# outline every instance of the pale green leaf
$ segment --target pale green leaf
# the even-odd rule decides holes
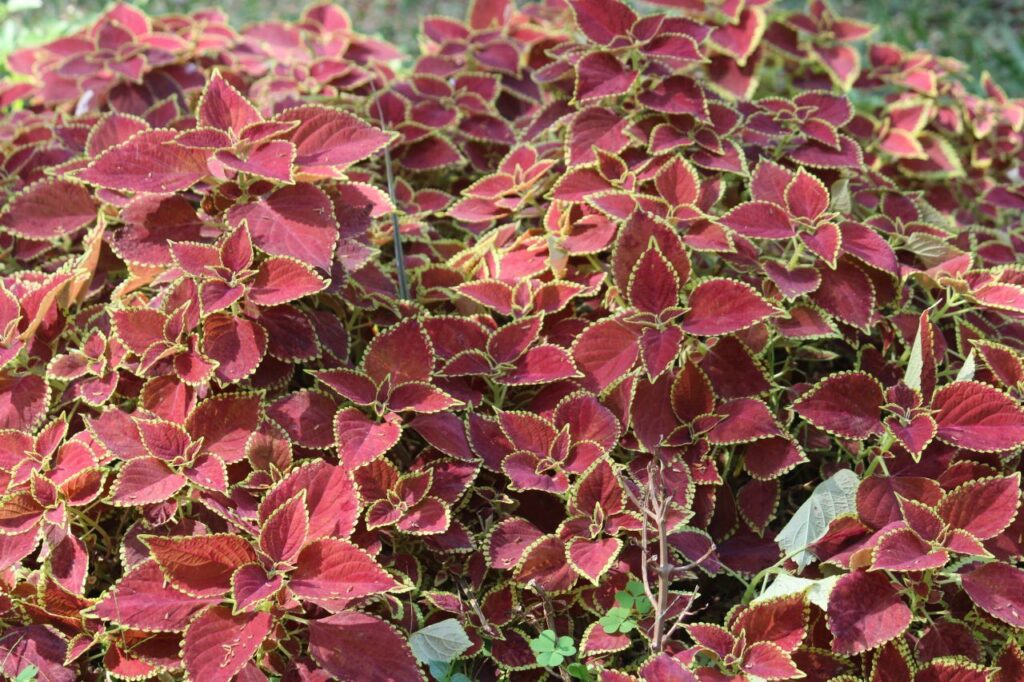
[[[923,369],[923,348],[922,335],[919,330],[915,338],[911,351],[905,374],[904,381],[908,387],[920,391],[921,387],[921,377]]]
[[[969,353],[965,361],[957,375],[955,381],[969,381],[973,380],[976,370],[975,351],[972,349]]]
[[[471,642],[459,621],[455,619],[448,619],[427,626],[409,635],[409,645],[416,659],[422,663],[441,662],[446,663],[452,661],[471,646]]]
[[[780,573],[764,592],[751,602],[754,604],[773,599],[799,594],[806,594],[810,602],[818,606],[823,610],[827,610],[829,596],[840,576],[838,575],[816,580],[803,578],[786,573]]]
[[[804,502],[777,536],[776,541],[785,552],[792,557],[801,571],[816,558],[806,548],[823,536],[832,520],[842,515],[855,512],[856,506],[856,493],[860,480],[854,472],[845,469],[838,472],[815,488],[810,497]]]

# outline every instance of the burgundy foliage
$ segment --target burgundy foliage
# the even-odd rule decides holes
[[[646,15],[617,0],[475,0],[465,19],[425,19],[418,56],[357,32],[339,6],[313,5],[295,22],[269,21],[236,30],[217,9],[154,18],[121,4],[78,33],[13,54],[0,96],[0,670],[9,677],[34,664],[43,680],[184,679],[221,682],[426,679],[407,638],[425,626],[454,617],[472,641],[457,665],[472,680],[538,680],[562,673],[538,666],[529,642],[547,627],[574,639],[592,677],[606,682],[684,680],[1021,680],[1024,658],[1011,633],[1024,624],[1024,516],[1018,516],[1024,431],[1024,105],[986,77],[975,95],[956,60],[870,41],[871,27],[838,16],[821,0],[787,13],[766,0],[658,0]],[[656,538],[636,500],[655,468],[663,472],[666,532],[672,589],[690,595],[681,626],[662,642],[661,615],[643,617],[629,633],[607,633],[598,624],[627,582],[651,570]],[[856,504],[834,516],[798,561],[775,540],[811,491],[841,468],[857,474]],[[390,217],[397,216],[411,296],[399,299]],[[778,573],[815,587],[755,599]],[[389,194],[384,149],[395,171]]]

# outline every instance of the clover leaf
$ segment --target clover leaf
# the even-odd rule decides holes
[[[576,654],[576,649],[572,638],[568,636],[557,636],[553,630],[548,629],[541,632],[539,636],[530,641],[530,648],[534,652],[536,662],[542,666],[557,667],[568,657]]]

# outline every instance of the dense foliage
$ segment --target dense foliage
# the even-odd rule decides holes
[[[819,0],[802,12],[782,13],[765,0],[659,0],[666,14],[641,15],[615,0],[478,1],[463,20],[428,18],[417,58],[355,31],[340,7],[313,6],[295,23],[272,21],[234,30],[218,10],[158,18],[118,5],[84,31],[10,56],[11,79],[0,83],[0,230],[0,673],[45,679],[344,680],[757,680],[920,682],[1024,679],[1024,516],[1018,516],[1024,423],[1023,106],[985,77],[986,98],[968,94],[957,61],[870,40],[871,27],[837,16]]]

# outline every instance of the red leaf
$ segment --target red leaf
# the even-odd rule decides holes
[[[1016,517],[1020,495],[1020,472],[1008,476],[970,481],[947,493],[939,505],[938,512],[949,527],[965,530],[979,540],[989,540],[1005,530]]]
[[[308,513],[308,538],[315,539],[327,536],[348,537],[353,532],[359,508],[354,484],[348,471],[322,460],[315,461],[295,469],[267,493],[258,510],[258,517],[261,523],[265,523],[272,513],[301,492],[305,492],[305,502]]]
[[[289,256],[309,265],[330,271],[339,232],[338,224],[335,220],[333,204],[324,192],[311,184],[301,183],[283,187],[257,201],[232,207],[228,212],[228,222],[235,229],[245,220],[256,246],[272,255]]]
[[[767,405],[758,398],[739,398],[721,405],[714,411],[722,418],[710,430],[707,435],[709,442],[719,444],[730,444],[748,442],[782,435]]]
[[[564,543],[557,536],[548,536],[530,547],[516,569],[515,578],[518,583],[525,585],[533,581],[546,591],[557,592],[568,590],[576,581],[576,575],[566,560],[566,549]]]
[[[308,266],[303,263],[283,257],[268,258],[261,264],[249,288],[249,300],[258,305],[280,305],[313,294],[325,288],[328,284]]]
[[[418,381],[429,382],[434,364],[434,354],[428,336],[420,323],[414,319],[408,319],[375,336],[366,350],[363,360],[363,369],[372,380],[379,385],[390,375],[392,385]]]
[[[730,334],[747,328],[778,311],[749,286],[739,281],[727,279],[710,279],[699,284],[689,296],[689,310],[684,317],[682,327],[691,334],[709,336]]]
[[[196,598],[175,589],[168,584],[164,574],[156,562],[149,559],[133,568],[101,598],[93,610],[97,616],[123,626],[148,630],[179,631],[184,629],[197,611],[208,605],[220,602],[220,597]]]
[[[790,214],[798,218],[814,220],[828,209],[830,199],[828,191],[821,181],[801,168],[786,189],[785,194],[786,204]]]
[[[390,135],[337,108],[308,105],[289,109],[278,115],[277,121],[296,121],[300,124],[289,135],[289,139],[296,147],[295,165],[304,173],[334,177],[354,162],[368,157],[385,146],[392,139]]]
[[[970,450],[981,451],[1003,451],[1012,449],[1024,444],[1024,409],[1009,396],[990,386],[976,381],[961,381],[939,388],[933,396],[932,407],[938,427],[937,437],[950,444]]]
[[[256,553],[241,536],[226,534],[211,535],[166,537],[148,536],[145,541],[156,561],[175,587],[197,597],[217,597],[229,592],[232,573],[240,566],[257,560]]]
[[[976,605],[991,615],[1017,628],[1024,628],[1024,571],[1001,562],[991,562],[962,574],[962,584],[964,589]]]
[[[9,627],[0,638],[0,671],[8,678],[13,680],[26,671],[35,668],[35,674],[29,678],[42,682],[73,682],[80,677],[69,667],[65,667],[64,663],[68,654],[68,644],[56,631],[39,624]]]
[[[270,180],[290,184],[293,180],[292,164],[295,154],[295,147],[288,141],[276,140],[262,144],[243,155],[225,150],[218,151],[215,155],[216,160],[228,168],[242,173],[246,173]]]
[[[408,382],[400,385],[393,390],[387,402],[389,408],[395,412],[408,411],[423,413],[432,413],[444,411],[460,404],[459,402],[440,389],[426,382]]]
[[[398,442],[402,429],[400,424],[386,421],[379,423],[372,420],[356,408],[350,407],[339,410],[334,421],[335,435],[340,463],[344,467],[351,470],[359,467],[385,454]]]
[[[527,520],[513,517],[504,520],[495,526],[488,537],[488,548],[487,552],[488,564],[493,568],[507,570],[514,568],[519,562],[527,548],[543,536],[543,533]]]
[[[594,540],[587,540],[580,537],[572,539],[566,547],[566,557],[574,569],[584,577],[596,585],[603,574],[610,568],[617,557],[622,547],[622,541],[616,538],[605,538]]]
[[[260,416],[260,399],[258,395],[223,393],[207,399],[198,405],[189,416],[185,426],[193,440],[203,439],[203,449],[205,453],[218,455],[228,465],[242,460],[245,455],[245,448],[252,433],[256,431]]]
[[[177,493],[186,483],[185,477],[173,471],[167,463],[154,457],[142,457],[126,462],[122,467],[112,487],[111,498],[116,504],[134,506],[162,502]]]
[[[313,389],[305,389],[284,396],[268,406],[266,412],[268,417],[273,420],[284,429],[295,444],[308,448],[323,449],[331,447],[336,442],[331,426],[331,422],[337,410],[337,403],[330,397]]]
[[[592,390],[601,391],[626,374],[633,368],[640,355],[639,340],[639,332],[631,325],[617,319],[607,319],[595,323],[582,332],[576,340],[573,349],[573,355],[577,366],[584,374],[586,378],[585,385]]]
[[[626,38],[638,17],[629,6],[619,0],[569,0],[579,29],[591,40],[602,45],[610,45],[618,38]]]
[[[764,440],[760,440],[746,447],[744,451],[744,468],[756,479],[764,480],[776,478],[806,460],[806,456],[794,441],[784,437],[773,437]]]
[[[208,174],[207,166],[208,150],[184,147],[174,141],[178,134],[175,130],[160,129],[140,132],[125,142],[105,151],[93,160],[88,167],[78,173],[78,177],[92,184],[109,189],[135,192],[166,193],[181,191],[190,187]]]
[[[769,642],[756,642],[744,650],[741,665],[745,673],[765,679],[789,679],[803,675],[801,671],[789,655],[778,646]]]
[[[50,392],[49,386],[43,377],[33,374],[19,376],[11,374],[0,374],[0,429],[30,429],[43,417],[49,404]]]
[[[806,636],[806,619],[804,599],[802,594],[774,599],[740,610],[735,617],[730,620],[729,628],[734,634],[744,630],[748,643],[757,642],[770,642],[784,652],[791,653],[799,646]]]
[[[112,234],[111,247],[125,262],[151,265],[165,265],[171,257],[173,242],[198,242],[202,237],[203,223],[190,202],[180,194],[166,195],[140,195],[121,210],[121,217],[124,227]]]
[[[786,239],[796,234],[785,210],[777,204],[764,201],[751,201],[740,204],[719,219],[721,223],[746,237],[768,239]]]
[[[943,567],[948,559],[948,554],[942,550],[934,550],[913,531],[908,528],[897,528],[884,534],[878,539],[872,555],[872,569],[898,571],[920,571]]]
[[[577,376],[577,370],[568,351],[553,344],[541,344],[531,348],[515,360],[513,369],[503,374],[497,381],[509,385],[525,385],[549,383]]]
[[[896,587],[884,573],[871,573],[856,571],[839,578],[829,598],[827,614],[829,628],[834,636],[832,650],[841,654],[858,654],[876,647],[902,634],[910,624],[911,612],[902,600]]]
[[[634,265],[629,280],[627,298],[633,306],[642,311],[657,314],[672,306],[678,305],[680,283],[676,272],[657,248],[647,248]]]
[[[260,547],[274,562],[292,562],[306,541],[309,529],[309,516],[306,506],[306,492],[301,490],[298,494],[273,511],[262,525],[259,538]]]
[[[11,198],[0,214],[0,228],[17,236],[38,240],[51,239],[73,233],[91,223],[97,217],[97,205],[88,189],[79,184],[59,179],[51,178],[38,181]]]
[[[586,55],[576,66],[577,77],[575,97],[577,101],[582,102],[587,100],[621,95],[628,92],[638,75],[635,71],[627,70],[613,54],[601,52],[597,52]]]
[[[367,554],[352,543],[334,538],[325,538],[305,545],[296,560],[297,569],[290,576],[289,587],[299,598],[316,604],[333,612],[339,611],[352,601],[371,595],[387,592],[399,587],[398,583]]]
[[[638,97],[639,102],[653,111],[669,114],[687,114],[699,119],[707,119],[707,106],[704,90],[698,82],[686,76],[671,76],[652,87],[648,86],[641,91]]]
[[[258,609],[261,601],[265,603],[274,596],[284,583],[282,573],[276,573],[272,578],[262,566],[257,564],[248,564],[239,568],[232,576],[232,584],[231,597],[234,602],[234,611],[239,612],[250,612]]]
[[[347,611],[321,619],[309,623],[309,654],[329,673],[338,679],[349,680],[392,680],[396,682],[422,679],[422,673],[405,640],[390,624],[374,616],[356,611]]]
[[[263,120],[255,107],[230,84],[226,81],[219,70],[215,70],[209,80],[200,98],[197,108],[197,121],[199,126],[208,127],[231,132],[238,138],[245,127]]]
[[[267,349],[266,333],[261,325],[250,320],[223,313],[216,313],[206,317],[203,322],[203,350],[207,356],[219,363],[214,373],[218,379],[225,384],[235,383],[244,379],[254,372],[263,359]]]
[[[839,260],[835,269],[822,266],[818,268],[823,282],[812,295],[812,299],[826,311],[844,322],[865,330],[870,325],[876,298],[874,286],[866,273],[855,264],[844,258]]]
[[[817,427],[846,438],[864,439],[881,432],[880,410],[885,398],[879,381],[864,372],[843,372],[826,378],[799,398],[793,405],[795,411]]]
[[[215,682],[229,682],[248,663],[270,631],[273,620],[271,614],[263,612],[241,613],[234,616],[229,607],[217,606],[209,609],[196,618],[186,630],[182,646],[182,656],[187,673],[191,679]]]

